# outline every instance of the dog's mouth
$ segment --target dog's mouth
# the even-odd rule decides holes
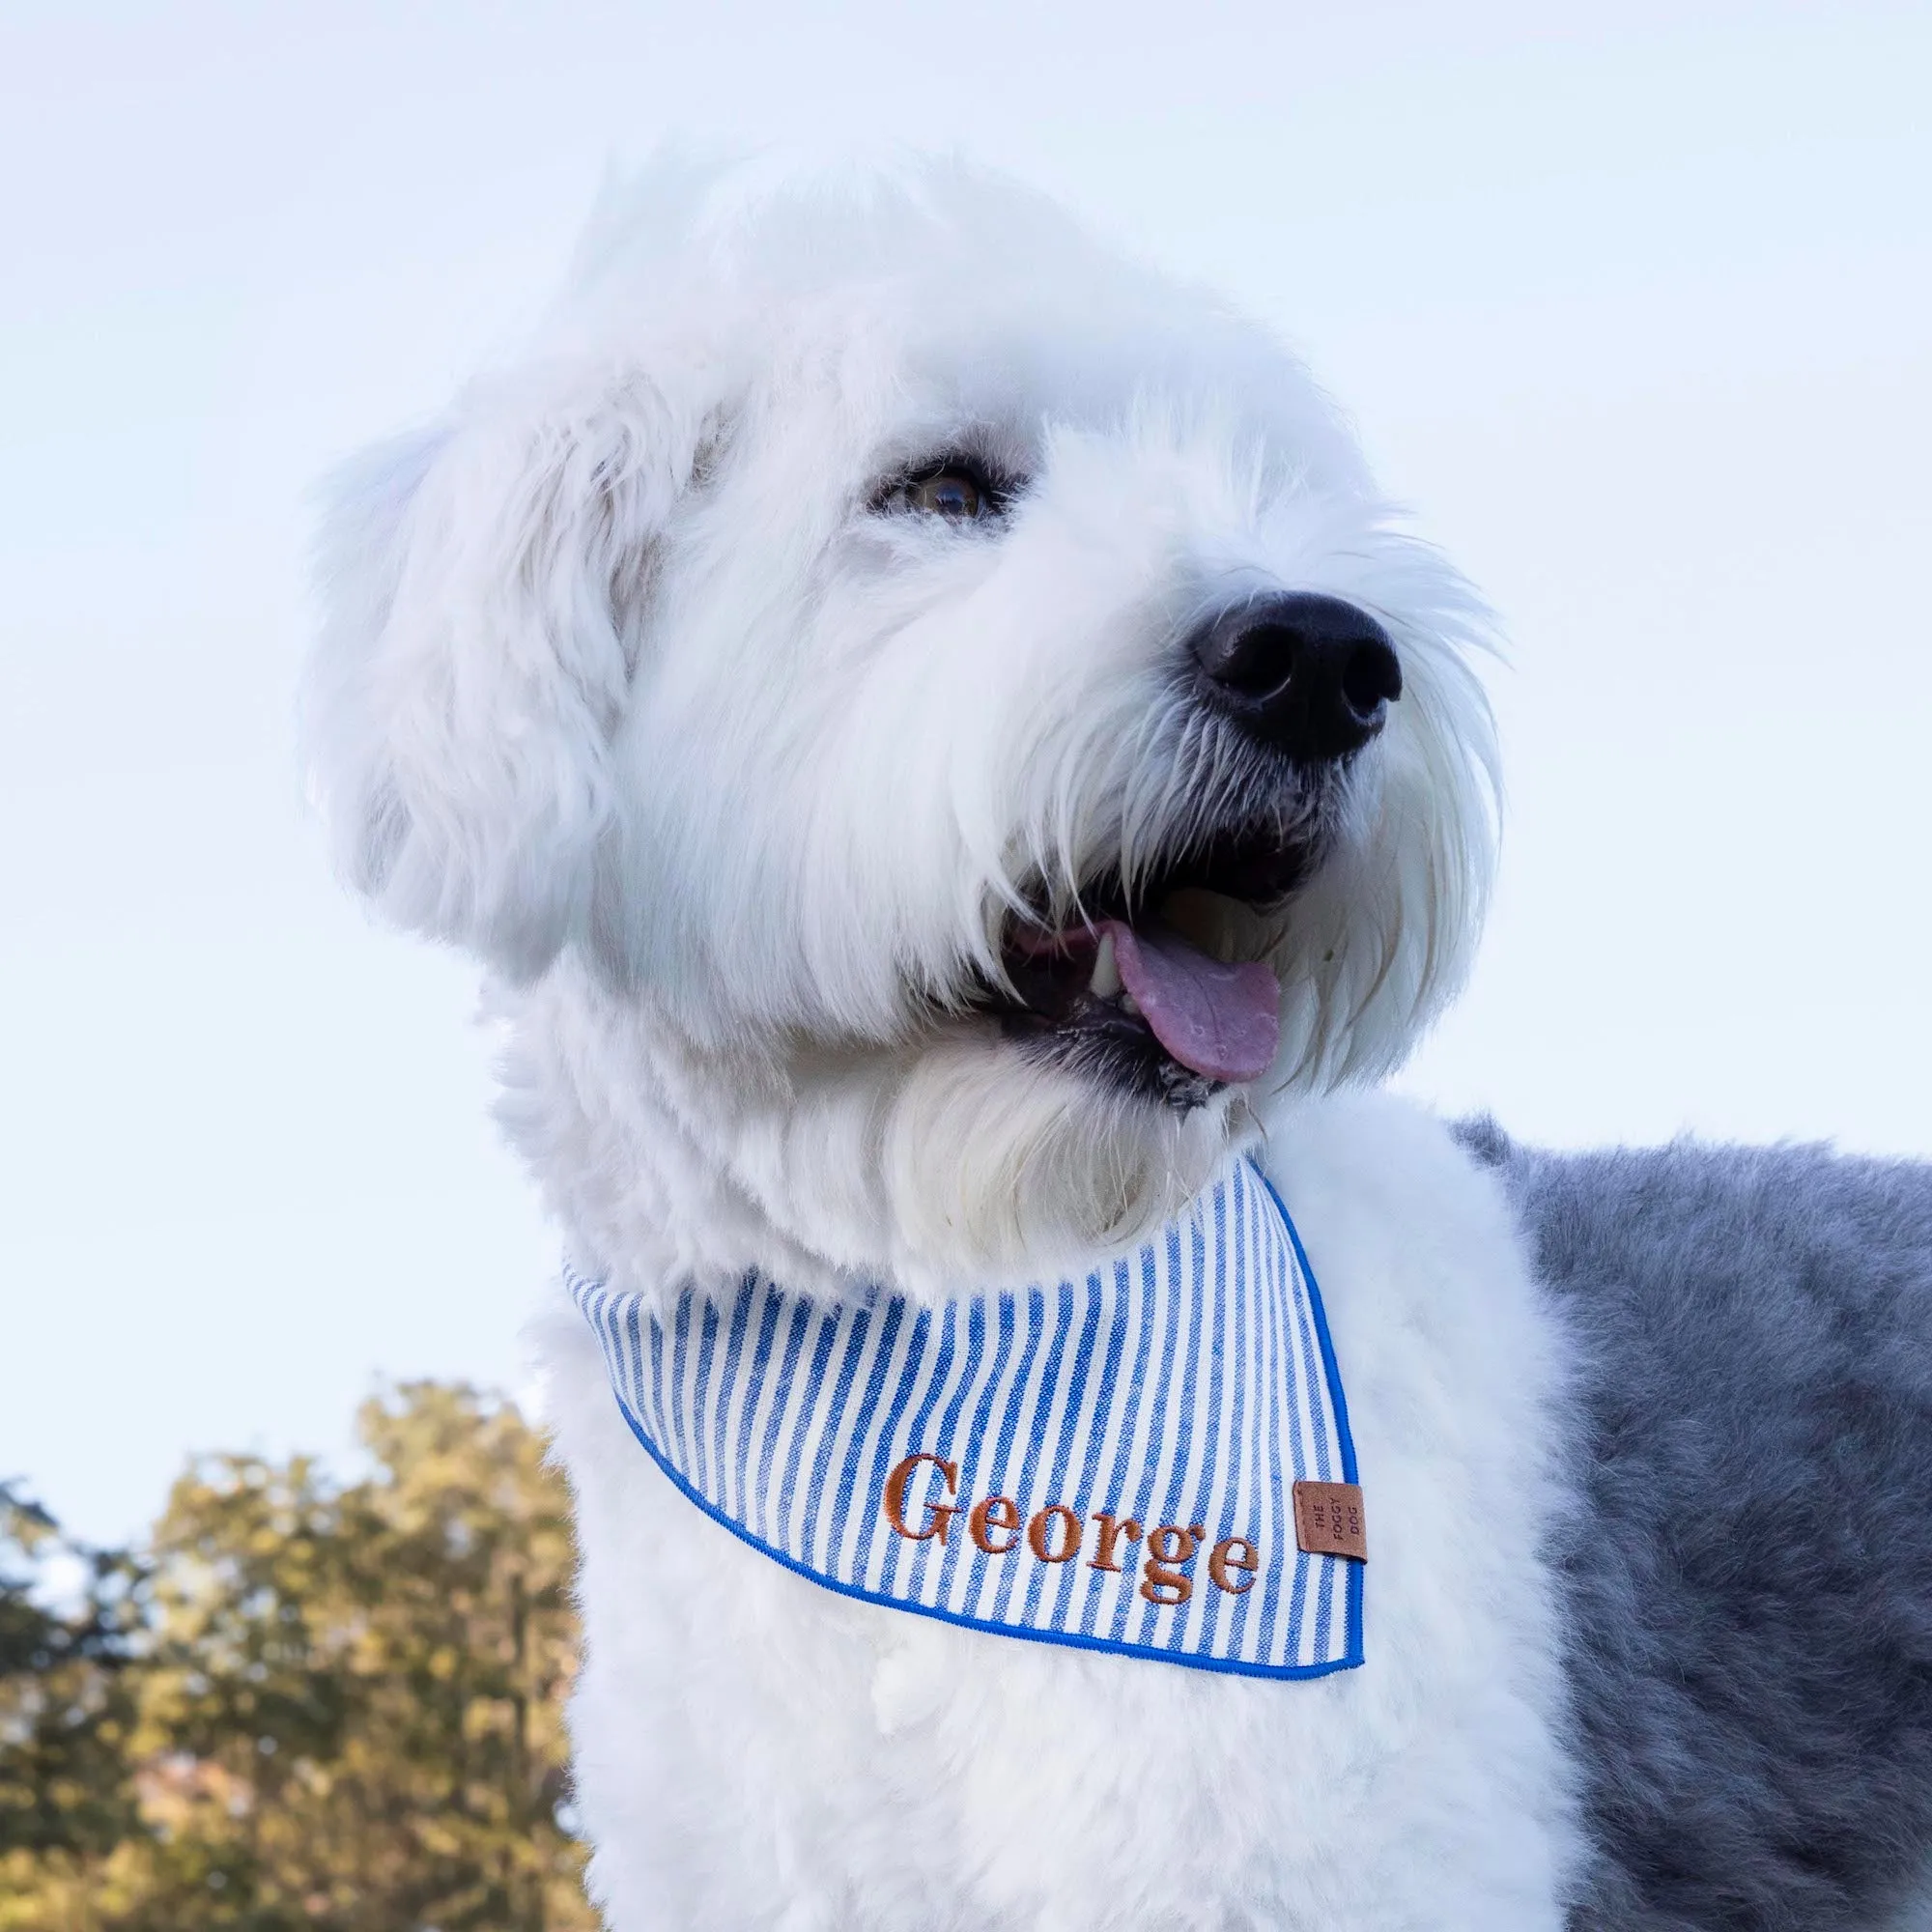
[[[1082,888],[1078,920],[1057,927],[1038,913],[1009,919],[1003,959],[1015,997],[989,997],[1008,1036],[1170,1106],[1197,1106],[1220,1086],[1256,1080],[1271,1066],[1279,1041],[1280,980],[1264,957],[1278,937],[1281,907],[1313,867],[1313,847],[1272,832],[1229,835],[1128,886],[1112,874]]]

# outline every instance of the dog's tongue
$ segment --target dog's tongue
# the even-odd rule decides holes
[[[1162,1046],[1175,1061],[1213,1080],[1236,1082],[1256,1079],[1271,1065],[1278,1045],[1280,987],[1275,972],[1262,963],[1222,964],[1171,931],[1145,934],[1117,920],[1100,923],[1098,935],[1112,934],[1121,980]]]

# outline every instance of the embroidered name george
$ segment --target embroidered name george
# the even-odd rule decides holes
[[[1022,1547],[1043,1564],[1072,1561],[1082,1553],[1087,1527],[1079,1514],[1062,1503],[1048,1503],[1024,1521],[1017,1501],[1002,1494],[971,1503],[942,1500],[958,1495],[958,1464],[931,1453],[916,1451],[894,1466],[883,1492],[882,1512],[893,1531],[909,1541],[948,1543],[952,1520],[964,1511],[969,1538],[980,1550],[990,1556],[1009,1555]],[[1149,1531],[1135,1519],[1098,1511],[1091,1519],[1096,1533],[1090,1568],[1119,1574],[1123,1567],[1116,1558],[1122,1544],[1144,1543],[1146,1560],[1139,1594],[1151,1605],[1180,1605],[1191,1598],[1194,1579],[1185,1573],[1207,1537],[1203,1524],[1163,1523]],[[1230,1535],[1215,1543],[1208,1556],[1208,1576],[1218,1589],[1236,1597],[1250,1589],[1261,1567],[1260,1551],[1245,1538]],[[914,1505],[920,1527],[907,1520],[907,1492],[922,1465],[928,1465],[939,1474],[937,1486],[928,1479],[924,1497]]]

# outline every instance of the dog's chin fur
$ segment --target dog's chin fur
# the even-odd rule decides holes
[[[927,1035],[902,1043],[726,1052],[693,1044],[644,993],[611,990],[582,968],[561,962],[532,988],[498,987],[494,1004],[505,1029],[503,1124],[541,1180],[581,1266],[653,1299],[686,1283],[722,1291],[755,1266],[800,1292],[837,1294],[882,1281],[922,1301],[1045,1277],[1132,1246],[1202,1190],[1232,1149],[1253,1139],[1255,1126],[1244,1091],[1223,1088],[1199,1106],[1179,1110],[1099,1085],[1077,1067],[1040,1063],[1002,1037],[990,1019],[938,1020]]]

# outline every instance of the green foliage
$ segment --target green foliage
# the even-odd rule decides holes
[[[585,1932],[596,1923],[581,1893],[580,1855],[556,1820],[565,1774],[560,1708],[574,1662],[575,1629],[566,1595],[571,1557],[564,1493],[536,1435],[510,1406],[465,1388],[418,1382],[363,1407],[359,1429],[375,1471],[360,1483],[337,1485],[308,1459],[205,1458],[181,1478],[141,1556],[93,1557],[84,1606],[56,1613],[28,1595],[19,1559],[0,1574],[0,1932]],[[54,1532],[43,1516],[9,1496],[6,1524],[19,1558],[43,1554]]]
[[[43,1851],[82,1855],[109,1850],[135,1825],[134,1796],[125,1758],[135,1713],[128,1672],[129,1636],[137,1615],[137,1566],[119,1552],[82,1552],[66,1544],[46,1511],[0,1483],[0,1869],[17,1853]],[[32,1594],[32,1581],[51,1557],[72,1581],[72,1603],[51,1607]]]

